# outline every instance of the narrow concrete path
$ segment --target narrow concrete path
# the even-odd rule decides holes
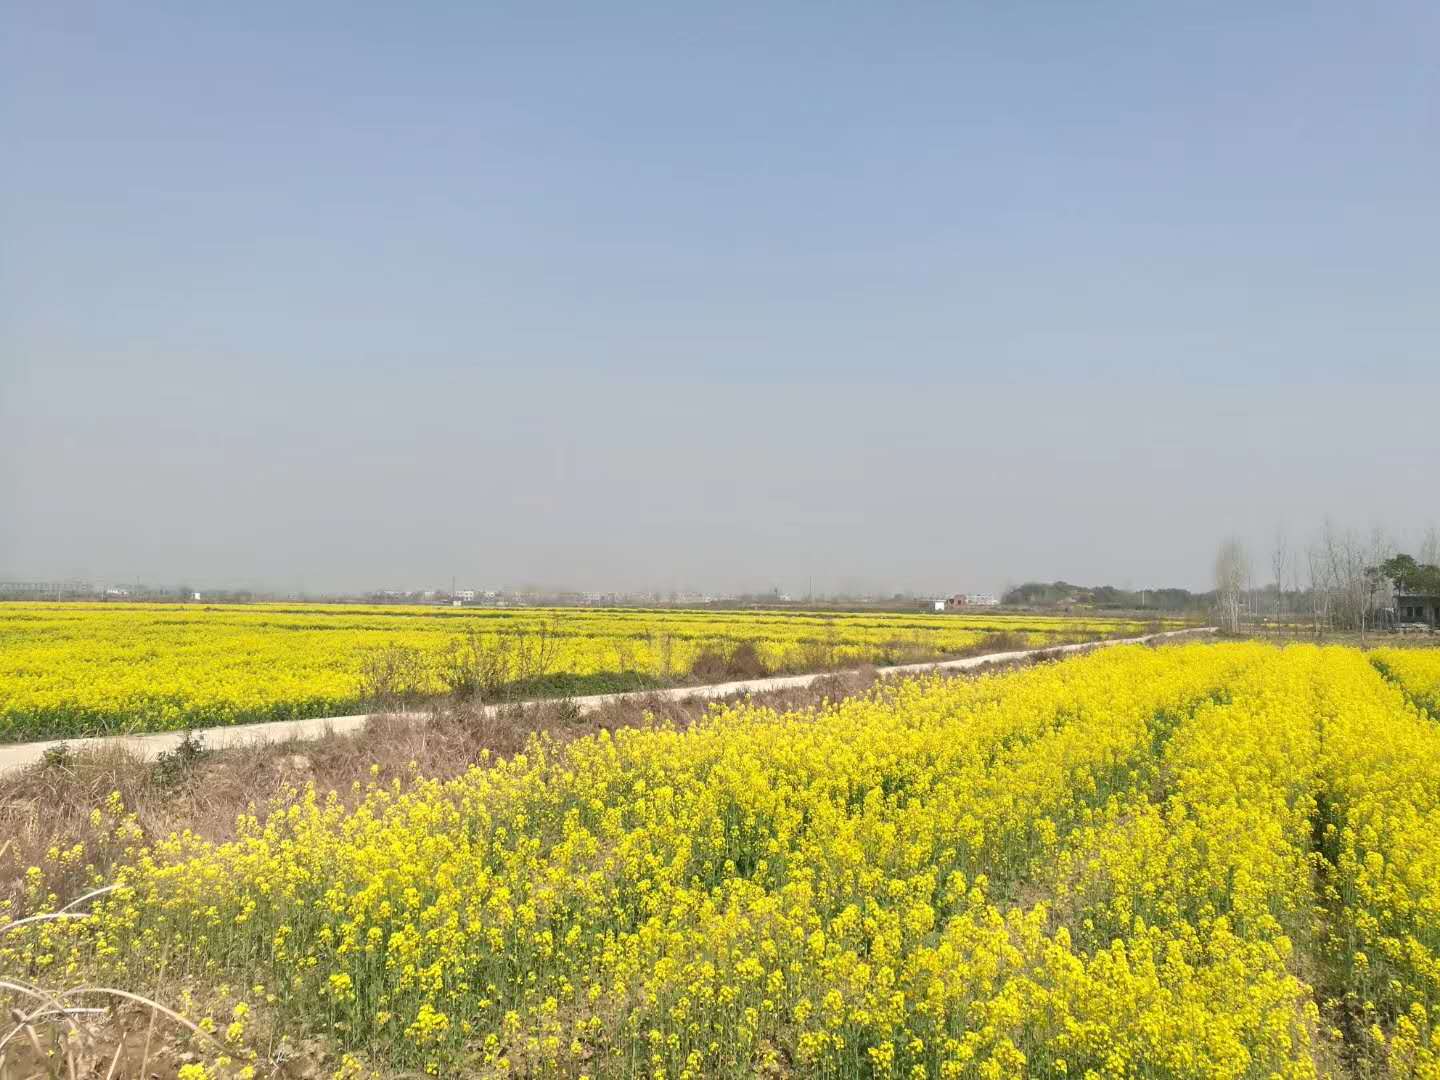
[[[207,748],[218,749],[267,742],[313,739],[332,732],[341,734],[361,730],[373,714],[355,715],[197,729]],[[75,752],[110,747],[124,747],[147,761],[177,746],[184,733],[172,731],[159,733],[53,740],[0,746],[0,773],[29,766],[42,760],[46,751],[63,743]],[[584,714],[619,700],[657,697],[673,700],[720,698],[739,693],[756,693],[804,686],[838,672],[815,673],[643,691],[584,696],[570,699]],[[879,669],[884,678],[934,671],[973,669],[989,664],[1011,662],[1042,654],[1081,652],[1114,645],[1142,643],[1186,635],[1216,633],[1216,626],[1169,631],[1143,636],[986,654],[954,660],[911,664]],[[399,713],[399,717],[418,720],[428,717],[430,712]],[[492,711],[502,706],[488,706]]]

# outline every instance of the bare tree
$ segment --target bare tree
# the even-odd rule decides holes
[[[1307,565],[1309,576],[1308,584],[1309,588],[1314,631],[1317,638],[1323,637],[1330,624],[1333,596],[1333,582],[1330,571],[1330,564],[1322,547],[1316,543],[1307,548]]]
[[[1316,595],[1313,600],[1317,614],[1317,633],[1329,624],[1359,632],[1362,638],[1375,624],[1378,611],[1386,603],[1388,587],[1378,569],[1394,546],[1379,528],[1373,530],[1368,540],[1353,530],[1340,531],[1327,518],[1318,544],[1312,548],[1311,583]],[[1322,607],[1329,617],[1322,621],[1318,615]]]
[[[1420,543],[1418,559],[1419,563],[1431,565],[1440,565],[1440,531],[1433,523],[1427,529]]]
[[[1300,610],[1299,606],[1303,590],[1302,567],[1298,551],[1292,557],[1290,561],[1290,575],[1289,594],[1296,609],[1292,614],[1299,616]]]
[[[1217,554],[1215,564],[1215,583],[1220,622],[1223,630],[1232,633],[1238,633],[1241,623],[1242,607],[1250,577],[1249,555],[1239,538],[1230,538],[1222,543]]]
[[[1364,631],[1365,609],[1364,555],[1362,547],[1353,531],[1339,532],[1328,518],[1324,527],[1322,543],[1328,565],[1328,572],[1334,593],[1334,612],[1336,620],[1342,627]]]
[[[1396,542],[1378,526],[1372,529],[1368,548],[1365,553],[1363,570],[1365,594],[1364,622],[1362,622],[1362,635],[1366,624],[1372,627],[1380,625],[1381,613],[1393,607],[1394,601],[1393,584],[1380,568],[1397,552]]]
[[[1276,591],[1274,613],[1277,626],[1281,623],[1284,615],[1285,573],[1290,561],[1288,541],[1283,528],[1277,528],[1271,560],[1271,566],[1274,573]]]

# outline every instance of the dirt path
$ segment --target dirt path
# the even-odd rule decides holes
[[[203,737],[207,748],[218,749],[254,743],[316,738],[328,732],[345,733],[362,729],[372,714],[356,715],[198,729],[195,733]],[[183,737],[183,732],[172,731],[158,733],[44,741],[0,746],[0,772],[23,768],[41,761],[47,750],[63,743],[75,751],[121,745],[147,761],[175,747]],[[658,697],[680,700],[695,698],[720,698],[732,695],[806,686],[837,672],[820,672],[808,674],[772,677],[716,684],[578,697],[569,699],[585,714],[617,700]],[[1217,632],[1215,626],[1162,632],[1144,636],[986,654],[956,660],[910,664],[881,669],[880,675],[886,678],[935,670],[961,670],[1025,659],[1040,654],[1080,652],[1120,644],[1143,643],[1177,636]],[[419,719],[430,714],[419,712],[400,715]]]

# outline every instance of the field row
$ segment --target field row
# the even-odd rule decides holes
[[[921,614],[817,615],[764,612],[509,610],[302,605],[193,606],[89,604],[0,604],[0,742],[345,714],[376,700],[415,700],[457,689],[522,697],[607,692],[702,678],[710,681],[780,672],[934,660],[997,640],[1011,648],[1143,631],[1141,624],[1119,621]]]
[[[1434,716],[1440,719],[1440,649],[1377,649],[1370,656],[1379,669],[1402,686],[1415,702]]]
[[[1440,654],[1413,652],[1405,665],[1344,648],[1195,645],[1107,650],[1083,659],[973,680],[907,679],[815,711],[780,714],[752,705],[721,710],[693,730],[620,730],[557,746],[536,740],[525,754],[449,781],[372,786],[354,811],[308,790],[219,845],[180,836],[145,848],[116,808],[96,820],[134,852],[94,918],[42,923],[0,935],[0,963],[66,982],[90,977],[133,988],[241,986],[220,1003],[238,1018],[257,1007],[284,1029],[326,1037],[385,1070],[416,1068],[440,1075],[699,1076],[1188,1077],[1440,1076],[1440,725],[1413,702],[1434,688]],[[55,903],[37,872],[31,904]],[[234,1059],[245,1061],[241,1022]]]

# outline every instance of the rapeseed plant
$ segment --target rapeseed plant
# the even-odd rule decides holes
[[[1350,1048],[1396,1076],[1435,1077],[1440,968],[1440,729],[1355,650],[1232,644],[1110,650],[1079,660],[968,680],[909,679],[807,712],[779,713],[750,703],[718,709],[693,729],[618,730],[558,746],[540,737],[508,761],[483,762],[456,780],[372,781],[354,810],[314,788],[239,823],[237,840],[215,845],[183,832],[146,847],[135,838],[114,890],[96,899],[91,917],[0,927],[0,965],[23,965],[56,985],[100,977],[128,986],[235,984],[249,993],[216,1021],[217,1037],[242,1043],[255,1007],[379,1067],[448,1075],[736,1077],[766,1070],[816,1076],[1309,1078],[1321,1074],[1331,997],[1349,1000],[1357,1023],[1333,1024]],[[27,904],[55,907],[38,869]],[[98,828],[133,828],[113,805]]]

